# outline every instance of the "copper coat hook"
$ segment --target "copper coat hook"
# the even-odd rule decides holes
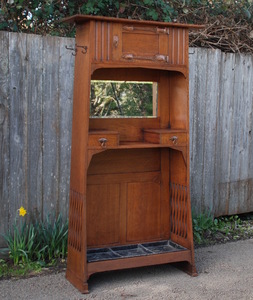
[[[68,47],[66,44],[65,47],[67,50],[75,51],[71,53],[73,54],[71,55],[75,56],[77,55],[78,49],[78,48],[82,48],[82,51],[80,51],[84,54],[86,54],[88,49],[88,48],[87,46],[83,46],[75,44],[75,45],[74,49],[73,47]]]

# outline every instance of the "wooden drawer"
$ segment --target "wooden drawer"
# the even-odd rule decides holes
[[[187,133],[184,131],[178,130],[158,129],[147,129],[149,130],[144,130],[144,140],[145,142],[158,144],[167,145],[170,147],[182,146],[186,146],[187,144]]]
[[[119,136],[118,132],[112,131],[90,131],[89,133],[88,144],[88,148],[91,149],[111,148],[114,148],[118,146],[119,142]]]

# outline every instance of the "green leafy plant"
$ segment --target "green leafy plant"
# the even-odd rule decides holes
[[[216,218],[212,217],[211,213],[207,213],[195,214],[193,212],[193,216],[192,220],[194,239],[196,245],[203,245],[229,241],[234,240],[249,238],[253,236],[253,231],[252,220],[248,217],[243,221],[238,215],[228,216],[224,216]]]
[[[8,265],[7,263],[4,259],[0,259],[0,278],[7,274],[8,272]]]
[[[33,224],[27,224],[25,218],[24,220],[26,214],[26,210],[21,206],[18,211],[19,213],[14,222],[13,229],[10,229],[7,234],[3,235],[9,249],[9,253],[10,257],[13,261],[14,265],[18,265],[21,262],[27,262],[33,259],[34,252],[36,249],[35,243],[36,239],[36,235],[35,230]]]
[[[57,219],[53,218],[50,221],[50,216],[49,214],[44,222],[36,223],[35,227],[37,232],[37,236],[38,244],[40,245],[39,249],[40,249],[37,253],[37,259],[40,260],[50,262],[52,263],[55,259],[61,258],[65,258],[67,254],[67,249],[68,227],[68,222],[63,222],[61,215],[59,215]]]
[[[192,223],[193,221],[193,229],[194,239],[199,245],[204,239],[204,235],[207,230],[213,230],[214,226],[213,218],[210,213],[201,213],[197,215],[195,214],[193,214]]]
[[[24,0],[16,0],[12,1],[2,0],[0,3],[0,30],[4,30],[28,32],[43,34],[62,35],[73,36],[73,27],[58,21],[64,18],[76,14],[99,15],[103,16],[127,18],[170,22],[175,20],[179,22],[194,23],[200,22],[205,23],[211,17],[216,17],[221,16],[228,17],[232,20],[238,21],[244,19],[245,22],[252,23],[253,8],[252,1],[248,0],[237,1],[215,0],[211,1],[207,0],[196,0],[192,1],[186,0],[182,1],[176,0],[169,1],[161,0],[140,0],[132,1],[126,0],[122,1],[102,0],[88,0],[70,1],[64,0],[60,1],[36,0],[32,1]]]
[[[37,262],[21,263],[15,266],[8,261],[4,260],[5,259],[0,259],[0,279],[6,277],[18,277],[33,273],[34,274],[41,272],[42,268],[41,264]]]
[[[34,225],[32,222],[27,223],[25,219],[26,211],[22,206],[18,211],[19,213],[19,218],[15,218],[15,221],[12,230],[9,230],[8,233],[3,235],[9,250],[9,257],[15,266],[29,264],[36,262],[41,266],[54,263],[58,259],[64,259],[67,254],[68,222],[64,222],[60,214],[55,220],[54,215],[50,220],[50,216],[48,215],[45,221],[36,221]]]

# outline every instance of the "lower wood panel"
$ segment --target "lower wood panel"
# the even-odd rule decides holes
[[[89,175],[87,189],[87,243],[89,248],[103,247],[108,245],[129,244],[133,242],[139,242],[151,240],[157,240],[161,239],[161,208],[160,185],[161,177],[160,172],[146,172],[144,173],[110,174],[98,175]]]
[[[101,184],[99,185],[88,185],[87,190],[87,243],[88,247],[96,247],[106,245],[115,244],[119,243],[119,236],[120,214],[120,184]]]
[[[136,182],[134,183],[129,183],[127,191],[127,235],[127,242],[131,242],[140,241],[160,239],[161,233],[161,229],[160,225],[161,221],[160,200],[160,183],[154,182]]]

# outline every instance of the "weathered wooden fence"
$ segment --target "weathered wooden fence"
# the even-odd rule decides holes
[[[0,32],[0,205],[0,233],[6,232],[13,223],[18,208],[22,205],[31,213],[39,213],[44,217],[51,212],[61,213],[65,219],[68,213],[68,197],[71,141],[72,101],[74,58],[65,45],[74,46],[74,39]],[[190,85],[191,165],[191,182],[192,206],[195,211],[211,211],[215,216],[253,211],[253,115],[253,55],[225,54],[217,50],[197,49],[190,49]],[[0,239],[0,247],[4,241]]]

